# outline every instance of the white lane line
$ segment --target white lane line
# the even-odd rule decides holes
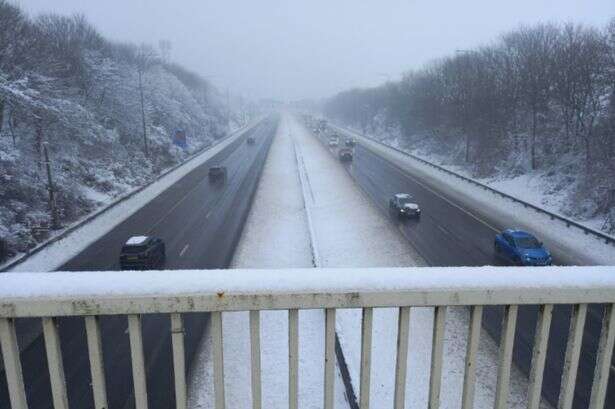
[[[189,244],[186,244],[180,252],[179,256],[182,257],[189,247]]]

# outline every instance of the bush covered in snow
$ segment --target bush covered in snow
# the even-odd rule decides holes
[[[182,161],[188,155],[227,133],[227,112],[217,91],[201,78],[177,65],[162,62],[152,47],[113,43],[106,40],[81,16],[67,17],[48,14],[30,19],[16,6],[4,0],[0,0],[0,260],[28,250],[46,237],[45,227],[53,227],[48,197],[48,182],[44,156],[45,146],[49,152],[58,223],[65,226],[77,220],[106,202],[150,181],[165,169]],[[180,148],[172,142],[177,129],[184,130],[188,140],[188,148]]]
[[[402,80],[374,88],[348,90],[326,100],[323,109],[326,115],[358,130],[389,141],[407,150],[441,158],[444,164],[463,168],[475,177],[503,179],[526,175],[545,176],[544,195],[558,195],[562,205],[557,209],[571,216],[583,219],[601,219],[597,226],[615,233],[615,19],[603,30],[569,24],[562,26],[543,24],[520,28],[505,35],[493,45],[473,50],[464,50],[451,57],[440,60],[421,70],[407,73]]]

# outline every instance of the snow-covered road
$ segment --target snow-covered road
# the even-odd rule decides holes
[[[309,208],[313,240],[321,267],[384,267],[424,265],[423,261],[407,242],[394,223],[387,219],[353,181],[337,158],[293,117],[287,114],[283,118],[269,155],[248,221],[232,266],[255,268],[305,267],[311,265],[310,232],[303,204]],[[287,312],[262,312],[263,408],[287,407],[288,347]],[[226,395],[228,407],[250,407],[250,351],[247,313],[224,314]],[[392,407],[397,329],[397,309],[377,309],[374,314],[371,390],[371,407]],[[322,311],[306,311],[300,313],[300,407],[322,407],[323,341],[324,335]],[[427,408],[433,322],[433,310],[429,308],[415,308],[411,315],[406,408]],[[465,308],[449,308],[446,324],[444,369],[441,408],[460,408],[469,314]],[[337,316],[337,330],[357,397],[359,392],[359,378],[361,313],[357,310],[339,310]],[[497,369],[498,347],[483,330],[477,369],[476,408],[493,407]],[[213,406],[213,394],[210,339],[205,336],[198,360],[191,375],[190,402],[192,408],[208,408]],[[511,380],[510,409],[525,407],[527,380],[514,368]],[[336,408],[348,407],[338,375],[336,387]],[[302,192],[297,170],[302,172],[305,185]],[[299,153],[301,169],[297,169],[294,153]]]

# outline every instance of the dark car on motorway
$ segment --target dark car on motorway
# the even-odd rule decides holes
[[[338,135],[334,135],[330,137],[328,143],[329,147],[338,147],[339,145],[339,138],[336,136]]]
[[[123,246],[120,255],[120,266],[122,270],[127,270],[150,269],[159,268],[163,266],[166,259],[166,254],[165,245],[162,239],[150,236],[132,236]]]
[[[513,265],[528,266],[547,266],[552,264],[552,257],[549,251],[545,248],[544,244],[531,234],[522,230],[508,229],[495,236],[494,249],[497,257]]]
[[[396,212],[398,216],[403,217],[416,218],[420,218],[421,210],[418,204],[414,202],[412,196],[406,193],[396,193],[389,201],[389,206],[392,211]]]
[[[348,147],[354,147],[356,145],[356,141],[352,138],[347,138],[345,141],[345,145]]]
[[[226,180],[227,176],[227,171],[226,167],[222,166],[211,166],[208,171],[208,177],[210,182],[223,182]]]
[[[353,160],[353,153],[351,149],[345,149],[345,148],[339,150],[338,154],[340,161],[344,162],[348,162]]]
[[[253,136],[249,136],[247,139],[247,144],[250,145],[254,145],[255,143],[255,137]]]

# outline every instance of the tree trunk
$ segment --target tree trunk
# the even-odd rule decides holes
[[[16,139],[14,129],[14,122],[15,124],[14,116],[14,112],[13,107],[10,111],[7,121],[8,125],[9,131],[10,132],[12,137],[13,147],[17,146],[16,145]]]
[[[533,109],[532,118],[532,123],[531,146],[531,169],[534,170],[537,168],[536,153],[536,145],[537,123],[537,113],[536,109]]]
[[[42,150],[43,146],[43,134],[42,125],[39,119],[35,123],[35,150],[37,154],[38,158],[38,166],[39,172],[42,171],[43,154]]]
[[[3,98],[0,98],[0,136],[2,133],[4,122],[4,116],[5,102]]]
[[[470,149],[471,145],[469,132],[468,134],[467,131],[465,137],[466,135],[465,154],[465,162],[468,163],[470,162]]]
[[[144,97],[142,79],[142,72],[139,71],[138,75],[139,85],[140,99],[142,119],[143,137],[144,147],[144,151],[147,158],[149,155],[148,145],[147,138],[146,121],[144,103]]]

